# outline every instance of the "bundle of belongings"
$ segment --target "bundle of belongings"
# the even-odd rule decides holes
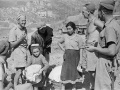
[[[58,66],[56,67],[51,71],[49,75],[49,79],[54,81],[58,82],[62,81],[60,79],[61,74],[62,66]]]
[[[60,77],[61,75],[62,65],[58,66],[55,67],[55,69],[54,67],[50,73],[48,78],[50,79],[49,82],[50,82],[52,86],[52,90],[54,89],[55,90],[61,90],[61,87],[62,85],[60,81],[61,81]]]
[[[25,69],[24,74],[26,77],[27,81],[31,82],[33,84],[39,83],[42,79],[42,74],[41,67],[42,69],[41,65],[35,64],[33,65],[31,65]]]

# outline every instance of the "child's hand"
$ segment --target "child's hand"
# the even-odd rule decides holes
[[[43,69],[40,69],[38,73],[41,74],[43,71]]]
[[[46,71],[43,71],[43,76],[46,76]]]

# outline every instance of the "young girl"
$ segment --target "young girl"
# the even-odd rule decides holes
[[[42,50],[39,45],[40,44],[32,44],[31,47],[31,51],[32,55],[30,61],[29,61],[27,66],[35,64],[38,64],[42,66],[43,77],[44,75],[45,77],[45,74],[49,66],[49,65],[44,56],[42,55],[41,50]],[[34,86],[34,90],[38,90],[38,88],[40,85],[39,84],[41,83],[38,83],[33,85]]]

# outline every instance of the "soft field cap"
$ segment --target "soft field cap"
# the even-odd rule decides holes
[[[26,19],[26,16],[25,15],[21,15],[21,14],[17,16],[17,20],[19,20],[23,18],[24,19]]]
[[[114,10],[115,1],[113,0],[104,0],[100,2],[100,5],[104,7],[109,10]]]

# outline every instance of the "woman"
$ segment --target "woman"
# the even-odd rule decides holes
[[[58,44],[63,51],[65,52],[64,55],[64,61],[62,66],[61,77],[61,81],[63,84],[62,90],[66,89],[65,88],[64,85],[68,83],[74,84],[73,85],[73,89],[71,90],[76,90],[75,87],[76,82],[79,82],[80,81],[80,77],[78,72],[77,69],[78,64],[80,59],[80,48],[82,47],[83,41],[82,43],[82,38],[79,36],[81,35],[75,34],[76,26],[73,22],[68,22],[66,26],[67,30],[68,33],[61,38],[61,39],[58,43]],[[62,45],[63,41],[65,44],[65,49]]]

